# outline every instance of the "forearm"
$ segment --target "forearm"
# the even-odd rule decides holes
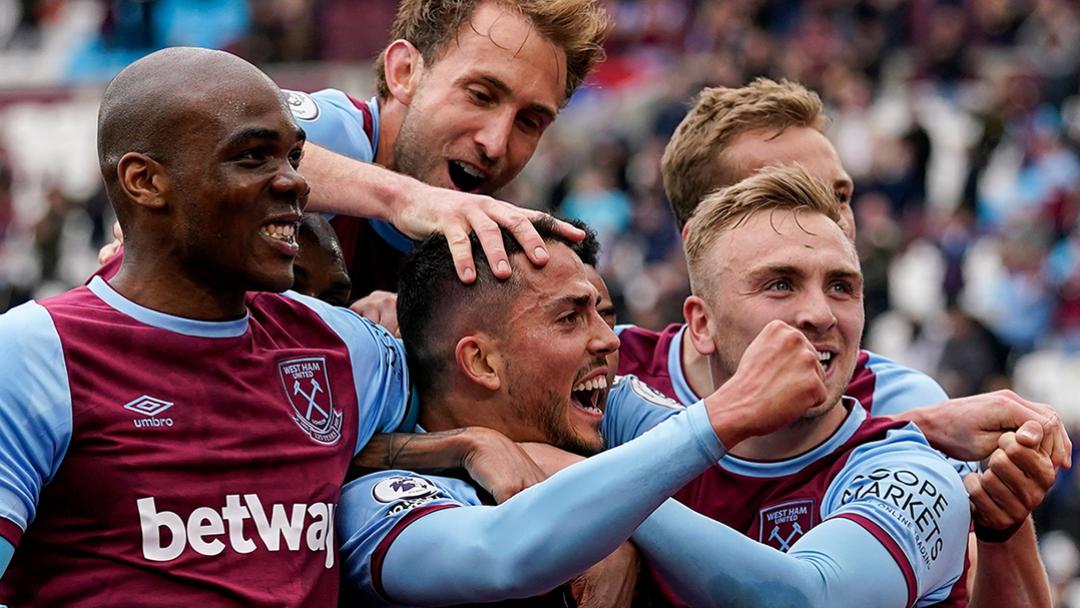
[[[387,553],[383,567],[383,586],[394,603],[418,606],[490,601],[536,595],[566,582],[615,550],[653,509],[724,454],[701,404],[662,424],[640,438],[564,470],[543,483],[527,489],[498,507],[449,509],[431,513],[413,522],[399,535]]]
[[[1035,531],[1030,517],[1008,541],[997,543],[978,542],[978,561],[975,573],[975,581],[969,606],[973,608],[1004,607],[1050,607],[1052,603],[1049,582],[1038,552]]]
[[[308,142],[305,148],[301,169],[311,189],[307,210],[387,220],[391,218],[393,207],[398,204],[401,192],[412,179],[374,164],[360,162]]]
[[[751,539],[722,524],[694,512],[672,499],[659,508],[638,528],[631,540],[688,605],[703,607],[765,605],[776,607],[884,606],[905,606],[907,590],[900,570],[891,556],[870,534],[853,522],[843,519],[828,520],[811,531],[787,554]]]
[[[475,435],[480,432],[475,426],[434,433],[405,433],[375,434],[353,461],[353,465],[374,470],[403,469],[422,472],[427,471],[437,471],[462,467],[469,450],[475,445]]]

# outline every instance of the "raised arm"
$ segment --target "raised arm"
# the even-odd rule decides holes
[[[507,278],[511,272],[509,260],[503,248],[498,226],[506,227],[515,235],[530,260],[537,265],[545,264],[549,256],[543,241],[531,225],[531,220],[543,216],[542,212],[522,208],[490,197],[434,187],[373,164],[360,162],[310,143],[305,146],[305,156],[301,169],[311,188],[309,210],[387,220],[408,237],[422,239],[435,232],[445,234],[451,246],[459,276],[465,282],[472,282],[476,276],[467,235],[475,231],[480,240],[496,277]],[[567,238],[577,240],[584,237],[584,232],[560,220],[560,229]]]

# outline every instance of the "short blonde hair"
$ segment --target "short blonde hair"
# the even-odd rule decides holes
[[[728,186],[740,180],[746,172],[735,159],[729,158],[724,148],[738,136],[749,131],[768,130],[778,134],[791,127],[808,127],[824,130],[826,120],[820,96],[799,84],[785,79],[779,82],[759,77],[749,85],[739,88],[706,88],[700,94],[691,110],[678,126],[666,148],[661,162],[664,187],[680,229],[684,226],[704,196],[715,189]]]
[[[603,7],[595,0],[490,0],[499,5],[522,14],[539,33],[566,53],[566,85],[564,103],[605,55],[602,45],[612,26],[612,21]],[[410,41],[421,53],[426,66],[434,65],[449,43],[468,25],[476,8],[483,0],[401,0],[390,34],[390,41],[401,39]],[[384,66],[385,49],[375,62],[377,93],[382,100],[390,97]]]
[[[687,224],[685,249],[692,290],[697,295],[708,290],[713,272],[705,262],[707,253],[723,232],[741,225],[752,215],[762,211],[787,210],[797,213],[819,213],[838,223],[841,217],[836,199],[830,186],[798,165],[766,167],[739,183],[707,194]]]

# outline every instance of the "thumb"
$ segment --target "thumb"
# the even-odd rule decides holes
[[[1016,438],[1017,442],[1026,447],[1031,448],[1035,448],[1039,447],[1044,434],[1042,425],[1033,420],[1025,421],[1016,433]]]

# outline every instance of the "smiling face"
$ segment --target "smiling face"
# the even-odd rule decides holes
[[[767,166],[784,165],[800,165],[811,175],[832,186],[838,203],[843,231],[854,241],[855,226],[851,203],[853,181],[843,168],[836,149],[819,130],[809,127],[789,127],[778,135],[772,131],[762,130],[750,131],[737,135],[726,148],[724,153],[726,161],[744,169],[738,179],[745,179]]]
[[[743,352],[763,327],[772,320],[781,320],[803,332],[819,351],[826,374],[826,385],[829,395],[823,405],[807,412],[805,418],[818,417],[839,402],[854,370],[863,326],[862,279],[854,247],[835,221],[819,213],[784,210],[766,210],[752,214],[742,223],[721,233],[705,254],[704,261],[715,277],[708,288],[698,294],[704,301],[713,348],[713,374],[718,383],[725,381],[735,372]]]
[[[607,357],[617,351],[619,340],[597,311],[598,292],[590,283],[583,264],[569,248],[559,243],[548,243],[552,258],[542,270],[523,264],[515,267],[514,272],[521,273],[522,289],[507,313],[496,343],[503,362],[506,409],[514,413],[513,419],[506,420],[503,432],[516,441],[541,441],[579,454],[593,454],[603,449],[600,425],[610,383]]]
[[[538,34],[525,18],[493,2],[481,2],[470,20],[432,65],[420,66],[410,98],[400,97],[407,107],[392,150],[394,169],[432,185],[488,194],[493,193],[513,179],[530,159],[544,130],[554,119],[563,100],[566,83],[566,56],[562,50]]]
[[[191,100],[182,114],[185,126],[176,158],[165,166],[170,182],[169,205],[175,210],[174,241],[186,266],[195,274],[211,274],[214,282],[241,290],[283,291],[293,284],[293,263],[298,251],[296,235],[309,186],[298,171],[304,138],[302,131],[295,125],[279,90],[261,74],[251,71],[228,80]]]

